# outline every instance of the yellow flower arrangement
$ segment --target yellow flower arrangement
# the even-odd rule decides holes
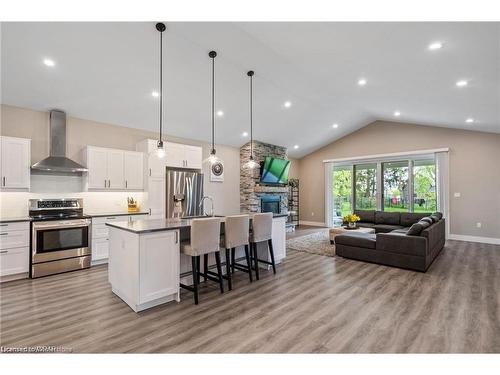
[[[344,222],[350,223],[354,223],[360,221],[360,217],[358,215],[354,214],[350,214],[343,217]]]

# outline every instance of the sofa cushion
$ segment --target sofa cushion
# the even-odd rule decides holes
[[[390,212],[376,211],[375,214],[375,223],[378,224],[399,225],[400,223],[400,213],[398,212]]]
[[[374,223],[375,221],[375,211],[373,210],[354,210],[354,214],[355,214],[360,217],[360,221],[363,222],[367,222]]]
[[[407,233],[410,228],[411,227],[403,227],[405,228],[397,229],[396,229],[390,232],[391,233],[396,233],[407,234]]]
[[[391,232],[395,230],[405,228],[402,226],[398,225],[380,224],[375,224],[373,228],[374,228],[376,233],[387,233]]]
[[[427,240],[420,236],[408,236],[403,234],[393,233],[382,233],[377,235],[376,250],[409,255],[425,257],[426,254]]]
[[[439,221],[440,220],[438,216],[434,214],[433,213],[430,217],[433,221],[433,223],[435,223]]]
[[[348,246],[368,248],[369,249],[375,249],[376,245],[376,234],[371,234],[356,232],[350,233],[345,233],[335,236],[335,243]]]
[[[432,223],[431,221],[431,224],[428,220],[424,220],[425,218],[421,220],[417,223],[421,225],[422,225],[423,229],[422,227],[423,230],[429,227]]]
[[[419,220],[419,222],[426,222],[430,224],[433,224],[433,220],[429,217],[427,216]]]
[[[375,225],[374,223],[370,222],[363,222],[361,221],[356,223],[356,225],[359,227],[369,228],[373,228]]]
[[[438,221],[442,219],[443,218],[443,214],[440,212],[435,212],[431,215],[434,215],[438,217]]]
[[[400,225],[402,225],[406,227],[411,227],[412,224],[416,223],[421,219],[429,215],[429,213],[401,213],[400,216]]]
[[[423,225],[419,222],[415,223],[414,223],[406,233],[408,235],[420,235],[423,229],[424,229]]]

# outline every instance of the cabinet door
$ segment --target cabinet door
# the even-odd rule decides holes
[[[103,189],[107,188],[107,167],[108,153],[106,149],[100,148],[89,147],[87,150],[87,158],[88,178],[88,188],[95,189]]]
[[[124,168],[124,152],[121,150],[107,150],[107,168],[108,188],[113,189],[125,189]]]
[[[101,238],[97,239],[93,239],[92,242],[92,261],[95,261],[104,259],[108,259],[109,255],[109,242],[108,238]]]
[[[152,151],[148,156],[148,165],[149,169],[148,174],[149,177],[158,178],[164,178],[166,174],[166,155],[162,158],[158,157],[156,153],[157,152]]]
[[[0,276],[4,276],[16,274],[29,272],[29,247],[25,247],[23,248],[19,248],[4,250],[0,251]]]
[[[139,190],[143,189],[143,154],[139,152],[124,152],[124,170],[125,188],[131,190]]]
[[[185,155],[186,165],[184,165],[188,168],[195,169],[201,169],[202,167],[202,148],[197,146],[193,146],[187,145],[185,147]]]
[[[185,146],[181,144],[166,142],[165,145],[165,151],[166,165],[170,167],[174,167],[181,168],[185,167]]]
[[[160,232],[147,234],[140,236],[139,270],[140,274],[139,301],[141,304],[150,301],[175,294],[179,292],[179,259],[180,255],[178,239],[179,234],[178,231],[164,231]]]
[[[165,218],[165,214],[166,206],[165,198],[166,193],[165,178],[148,178],[148,209],[152,220],[153,219],[161,219]]]
[[[1,187],[6,189],[10,188],[15,189],[29,189],[30,185],[30,142],[28,139],[5,137],[1,137]]]

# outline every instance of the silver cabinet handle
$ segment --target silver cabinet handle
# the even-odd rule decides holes
[[[173,232],[175,233],[175,242],[177,245],[178,241],[178,231]]]
[[[4,175],[3,180],[3,186],[6,186],[6,178]]]
[[[4,227],[8,226],[8,224],[0,224],[0,227]]]
[[[151,208],[149,208],[149,215],[151,215]]]
[[[9,234],[5,232],[4,233],[0,233],[0,236],[7,235]]]
[[[106,217],[106,219],[116,219],[116,217]]]
[[[149,176],[153,175],[152,174],[152,170],[153,169],[149,168]]]
[[[0,254],[8,253],[8,250],[2,250],[1,252],[0,250]]]
[[[125,180],[125,187],[128,188],[128,182],[129,181]]]
[[[106,188],[107,186],[107,180],[105,179],[104,187]]]

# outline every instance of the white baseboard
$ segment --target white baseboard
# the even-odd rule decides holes
[[[324,222],[308,221],[299,221],[299,225],[317,226],[320,227],[326,227],[325,223]]]
[[[490,244],[495,244],[500,245],[500,238],[493,238],[476,236],[460,235],[454,234],[450,234],[447,239],[462,241],[474,242]]]

